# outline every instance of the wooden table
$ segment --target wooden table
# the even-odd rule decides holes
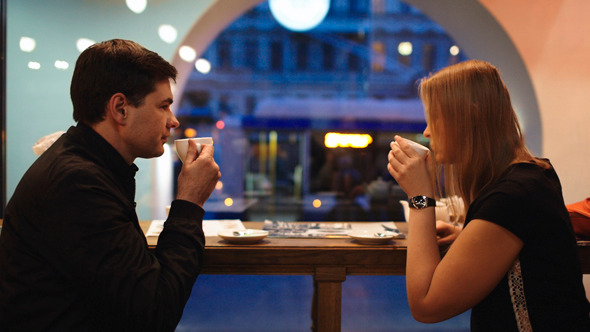
[[[341,331],[341,306],[342,284],[348,275],[405,275],[406,249],[406,240],[401,239],[382,245],[364,245],[347,238],[333,239],[302,239],[268,238],[258,244],[242,245],[229,244],[217,236],[207,238],[203,265],[201,273],[206,274],[256,274],[279,275],[312,275],[314,279],[314,296],[312,304],[312,329],[319,331]],[[590,274],[590,241],[578,241],[578,248],[583,274]],[[261,229],[263,222],[244,222],[246,228]],[[149,247],[153,249],[156,245],[158,237],[147,237]],[[407,226],[405,222],[395,223],[400,231],[407,234]],[[139,222],[146,233],[151,221]],[[0,219],[0,227],[4,220]]]
[[[312,301],[312,329],[319,331],[341,331],[341,308],[342,284],[348,275],[401,275],[405,274],[406,252],[406,240],[396,240],[384,245],[367,245],[359,244],[349,238],[317,239],[267,238],[257,244],[242,245],[230,244],[219,237],[206,237],[206,246],[201,274],[288,275],[312,275],[314,282],[314,297]],[[259,229],[263,227],[263,222],[242,222],[246,228]],[[155,246],[157,238],[148,236],[149,247]],[[406,223],[397,223],[398,227],[404,234],[407,230]],[[142,225],[145,231],[150,226],[148,222]]]
[[[312,304],[312,329],[319,331],[341,331],[341,307],[342,285],[348,275],[404,275],[406,262],[406,240],[401,238],[384,245],[370,245],[360,244],[349,238],[329,239],[305,239],[267,238],[259,243],[247,245],[230,244],[218,237],[207,237],[202,270],[202,274],[311,275],[314,281],[314,296]],[[590,241],[579,241],[578,246],[584,274],[590,273]],[[245,228],[261,229],[264,224],[260,222],[244,222]],[[407,234],[407,226],[405,222],[396,223],[399,230]],[[148,236],[148,245],[155,246],[157,238]],[[150,224],[143,222],[142,226],[146,231]]]
[[[246,245],[230,244],[216,236],[206,238],[206,245],[202,270],[202,274],[248,274],[287,275],[312,275],[314,279],[314,296],[312,304],[312,329],[319,331],[341,331],[341,307],[342,285],[348,275],[405,275],[406,239],[397,239],[385,245],[371,245],[359,244],[349,238],[329,239],[304,239],[268,238],[259,243]],[[590,241],[578,241],[578,248],[583,274],[590,274]],[[263,222],[243,222],[246,228],[261,229]],[[153,249],[157,243],[157,237],[147,237],[149,247]],[[403,222],[396,222],[398,229],[407,234],[407,224]],[[152,221],[141,221],[141,227],[146,233]],[[4,220],[0,219],[0,227]]]

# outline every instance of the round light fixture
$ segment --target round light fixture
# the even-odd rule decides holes
[[[82,52],[87,48],[96,43],[96,42],[90,39],[84,38],[79,38],[76,42],[76,47],[79,52]]]
[[[210,62],[205,59],[201,59],[203,58],[199,59],[195,62],[195,66],[196,70],[203,74],[207,74],[209,73],[211,69],[211,65]]]
[[[146,8],[147,6],[147,0],[126,0],[126,4],[129,9],[135,13],[138,14],[142,13]]]
[[[35,39],[28,37],[21,37],[20,39],[19,46],[21,50],[21,51],[29,53],[33,51],[36,47],[36,43]]]
[[[65,70],[69,68],[69,63],[67,61],[61,60],[56,60],[54,63],[54,67],[57,69],[61,70]]]
[[[323,21],[329,10],[330,4],[330,0],[269,0],[269,4],[270,10],[274,18],[284,27],[289,30],[296,31],[305,31],[313,29]]]
[[[191,62],[195,60],[197,55],[196,51],[193,48],[189,46],[184,45],[179,48],[178,54],[179,53],[180,58],[187,62]]]
[[[411,42],[406,41],[404,42],[400,42],[398,46],[398,51],[400,55],[404,56],[408,56],[412,54],[413,50],[413,46]]]
[[[177,40],[176,39],[178,34],[178,33],[176,28],[171,25],[167,24],[162,24],[158,29],[158,33],[160,38],[165,42],[170,44]]]
[[[29,62],[28,63],[28,68],[34,70],[39,70],[41,68],[41,64],[39,62],[31,61]]]

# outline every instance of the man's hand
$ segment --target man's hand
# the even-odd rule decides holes
[[[178,186],[176,198],[192,202],[202,207],[213,191],[221,175],[219,168],[213,157],[214,149],[213,145],[202,144],[201,154],[197,152],[197,147],[195,142],[189,140],[189,145],[186,157],[180,173],[178,177]]]

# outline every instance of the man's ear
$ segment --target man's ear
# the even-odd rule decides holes
[[[106,111],[109,117],[113,118],[113,120],[120,124],[125,124],[128,114],[126,109],[128,105],[127,100],[124,94],[120,93],[115,93],[117,94],[112,95],[108,102]]]

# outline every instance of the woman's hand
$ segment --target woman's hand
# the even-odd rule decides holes
[[[401,137],[396,135],[395,138],[396,145],[393,141],[390,145],[391,149],[388,155],[388,163],[387,168],[389,172],[396,180],[406,194],[410,197],[418,195],[425,195],[429,197],[433,197],[434,191],[433,183],[431,179],[431,174],[429,170],[430,154],[429,152],[425,158],[421,158],[415,150]]]
[[[436,231],[438,239],[437,241],[439,245],[449,245],[453,243],[463,228],[459,225],[454,225],[447,222],[440,220],[436,220]]]

